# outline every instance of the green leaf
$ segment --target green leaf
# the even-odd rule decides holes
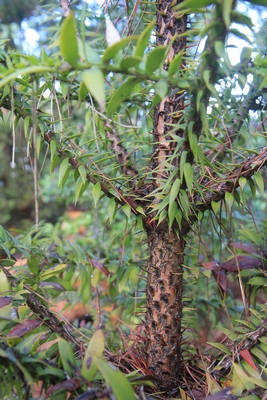
[[[91,340],[87,349],[83,360],[81,372],[82,374],[89,382],[93,380],[96,374],[98,369],[96,364],[93,360],[93,357],[97,358],[101,358],[104,350],[104,337],[103,333],[101,329],[98,329],[94,334]]]
[[[31,255],[28,259],[27,264],[30,271],[35,275],[37,275],[39,271],[39,262],[37,258],[35,256]]]
[[[125,99],[129,97],[135,85],[139,80],[138,78],[134,77],[128,77],[127,79],[111,97],[107,108],[107,116],[109,117],[119,108],[121,104]]]
[[[132,41],[137,39],[137,36],[129,36],[124,38],[123,38],[119,41],[108,47],[107,48],[103,55],[102,60],[103,63],[109,62],[112,58],[113,59],[122,48],[126,47],[127,44]]]
[[[211,206],[212,204],[212,209],[215,215],[217,214],[220,208],[220,203],[213,201],[212,200]]]
[[[67,371],[70,376],[72,376],[76,365],[75,357],[74,356],[73,349],[71,344],[65,340],[59,337],[58,336],[58,341],[60,357],[64,370]]]
[[[130,219],[131,213],[131,208],[128,204],[124,204],[121,209],[122,209],[123,213],[124,212],[128,219]]]
[[[141,58],[144,54],[145,50],[148,45],[152,30],[155,24],[155,21],[151,21],[153,22],[150,22],[140,36],[139,36],[134,54],[136,56],[140,56]]]
[[[168,226],[169,230],[171,229],[173,222],[177,214],[178,207],[176,202],[171,203],[173,204],[170,203],[169,205],[168,212],[168,219],[169,217]]]
[[[128,71],[128,69],[133,68],[137,68],[142,61],[142,59],[141,57],[133,56],[127,56],[121,61],[120,66],[123,71]]]
[[[169,76],[170,78],[178,72],[184,56],[185,51],[183,50],[181,50],[174,58],[171,62],[169,66],[169,71],[168,69]]]
[[[100,198],[102,193],[101,188],[100,182],[98,182],[93,186],[92,190],[92,194],[94,201],[95,207],[96,207]]]
[[[231,194],[233,193],[227,192],[225,194],[225,200],[230,210],[232,206],[234,201],[234,196]]]
[[[78,95],[79,101],[83,101],[86,97],[88,93],[88,89],[84,82],[82,81],[80,85]]]
[[[259,5],[266,6],[266,0],[248,0],[250,3]]]
[[[99,68],[95,67],[93,67],[90,69],[85,71],[82,75],[83,82],[84,82],[87,88],[91,94],[96,100],[99,104],[102,109],[105,110],[106,102],[105,90],[104,85],[104,77],[102,72]]]
[[[168,91],[168,85],[166,81],[167,80],[159,80],[155,85],[155,91],[158,96],[162,99],[165,97]]]
[[[155,47],[148,55],[146,63],[146,71],[148,75],[152,74],[155,70],[159,68],[163,62],[165,57],[166,47],[164,46],[157,46],[159,47]]]
[[[75,204],[76,204],[82,195],[89,185],[89,182],[87,181],[84,183],[81,177],[77,180],[76,184],[75,193]]]
[[[115,215],[117,210],[117,205],[115,201],[115,198],[113,197],[109,199],[108,208],[108,213],[110,222],[111,224],[114,220]]]
[[[12,72],[8,75],[2,79],[0,81],[0,87],[6,86],[7,84],[18,76],[23,76],[25,75],[37,73],[54,72],[54,67],[43,66],[39,65],[33,65],[35,66],[30,66],[25,68],[19,69],[17,69],[13,72]]]
[[[8,236],[5,229],[4,229],[2,225],[0,225],[0,241],[5,243],[6,241],[7,243],[8,237]]]
[[[223,20],[227,29],[229,28],[231,21],[231,14],[233,6],[233,0],[224,0],[222,3],[222,12]]]
[[[83,183],[86,183],[87,181],[87,172],[84,166],[82,165],[81,164],[78,168],[78,170],[82,179]]]
[[[214,3],[214,0],[185,0],[175,7],[176,10],[187,9],[187,8],[194,9],[194,8],[197,9],[201,7],[205,7],[210,5]]]
[[[239,183],[240,188],[243,190],[244,190],[244,188],[247,182],[247,179],[244,177],[240,177],[238,181]]]
[[[184,165],[184,175],[187,186],[188,189],[191,194],[193,182],[193,171],[192,166],[191,164],[186,162]]]
[[[176,178],[171,188],[170,192],[169,205],[172,205],[174,201],[175,201],[179,191],[181,183],[180,179]]]
[[[121,371],[117,370],[117,371],[112,368],[106,361],[98,357],[94,357],[94,362],[97,368],[107,383],[111,388],[117,400],[135,400],[135,396],[131,385]]]
[[[9,292],[10,288],[10,286],[6,275],[2,269],[0,271],[0,291],[1,295],[5,294],[5,293]]]
[[[69,15],[64,22],[61,30],[60,39],[60,49],[62,54],[64,58],[69,64],[73,66],[77,66],[78,60],[78,44],[77,39],[75,22],[75,18],[73,13],[70,13]]]
[[[248,284],[258,286],[267,286],[267,283],[266,278],[262,277],[255,277],[251,278],[248,282]]]
[[[254,178],[257,185],[262,196],[264,197],[265,195],[264,181],[262,176],[260,172],[255,172],[254,174]]]
[[[58,185],[62,191],[62,189],[65,183],[70,171],[70,167],[69,160],[68,158],[65,158],[62,162],[59,169],[58,180]]]
[[[232,353],[226,346],[221,343],[212,342],[208,342],[206,343],[218,349],[224,353],[230,355],[232,355]]]
[[[143,207],[139,206],[136,208],[136,212],[137,211],[141,214],[145,216],[147,215],[145,213]]]

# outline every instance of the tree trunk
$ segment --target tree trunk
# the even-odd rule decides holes
[[[181,330],[182,308],[183,280],[184,240],[178,238],[177,234],[172,229],[169,233],[167,226],[161,226],[149,232],[148,239],[149,252],[148,273],[148,278],[146,294],[147,303],[146,308],[147,353],[148,361],[148,367],[160,381],[158,386],[162,390],[168,391],[172,390],[176,387],[181,376],[182,367],[181,358]]]
[[[146,311],[147,357],[148,367],[160,381],[157,388],[169,392],[173,391],[177,387],[181,377],[182,366],[181,359],[181,329],[183,284],[184,238],[189,229],[188,224],[179,237],[174,229],[169,231],[167,219],[156,227],[157,222],[147,227],[148,233],[149,260],[148,265],[148,278],[146,294]],[[154,149],[151,161],[151,170],[154,171],[153,190],[164,186],[164,182],[168,180],[170,169],[166,167],[168,158],[173,165],[179,178],[179,156],[173,157],[177,143],[173,140],[174,126],[177,125],[176,135],[182,137],[184,132],[178,125],[183,114],[184,106],[184,99],[183,92],[176,87],[170,87],[170,92],[155,108],[153,122]],[[157,45],[169,46],[169,51],[162,69],[168,70],[169,65],[177,54],[186,49],[186,40],[184,35],[177,37],[177,34],[183,34],[186,30],[186,14],[178,18],[173,7],[182,0],[158,0],[157,5]],[[183,61],[181,71],[185,62]]]

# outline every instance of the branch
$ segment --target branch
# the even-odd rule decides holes
[[[62,325],[56,316],[49,310],[48,310],[35,294],[31,293],[33,294],[28,295],[27,300],[27,304],[32,311],[36,314],[38,314],[43,321],[43,323],[47,325],[51,330],[51,331],[56,333],[66,340],[66,341],[71,342],[75,344],[75,351],[80,352],[83,348],[83,344],[69,332],[69,330],[66,325]]]
[[[240,351],[245,350],[250,350],[255,347],[258,343],[260,337],[263,337],[267,335],[267,319],[264,319],[261,324],[256,330],[245,335],[244,340],[238,345],[238,349],[236,352],[236,346],[235,342],[231,347],[232,355],[224,357],[216,366],[212,371],[208,372],[215,375],[225,376],[225,375],[231,366],[232,362],[237,362],[240,358]],[[220,368],[218,371],[218,366]]]
[[[136,169],[132,166],[126,164],[130,162],[129,157],[129,155],[126,150],[124,146],[122,145],[117,132],[112,125],[110,121],[107,121],[105,125],[107,129],[106,128],[106,133],[108,138],[110,141],[117,160],[120,166],[123,173],[128,176],[133,176],[131,177],[137,176],[138,173]]]
[[[63,16],[66,17],[70,14],[70,5],[72,1],[73,0],[61,0],[60,2],[62,9]]]
[[[135,215],[140,214],[135,210],[138,206],[131,196],[124,196],[123,192],[111,183],[108,177],[106,177],[103,173],[97,166],[89,156],[88,158],[95,167],[96,167],[98,171],[100,176],[102,176],[105,181],[100,181],[94,178],[92,174],[88,172],[86,176],[87,180],[95,185],[98,181],[101,187],[102,192],[109,198],[115,198],[115,200],[118,204],[123,205],[128,204]],[[81,165],[78,160],[76,156],[70,158],[62,147],[56,151],[64,158],[69,158],[69,163],[73,168],[78,170],[79,166]],[[49,144],[54,137],[53,132],[49,131],[44,134],[44,140]],[[111,188],[119,195],[117,197],[112,193]],[[108,180],[108,185],[107,183]]]
[[[204,211],[211,208],[212,201],[218,202],[223,200],[226,192],[232,192],[239,187],[239,178],[242,177],[249,179],[258,171],[262,168],[267,165],[267,147],[264,147],[260,152],[253,157],[248,159],[238,167],[231,171],[223,178],[218,178],[215,180],[207,182],[203,191],[203,195],[201,199],[204,198],[203,203],[194,206],[197,211],[205,212]],[[194,198],[195,205],[200,199],[200,195],[198,193]]]

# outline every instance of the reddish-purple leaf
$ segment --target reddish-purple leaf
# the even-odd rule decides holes
[[[233,388],[229,387],[231,388],[227,388],[223,389],[220,391],[208,396],[205,400],[218,400],[225,399],[227,396],[229,399],[230,394],[230,390]]]
[[[57,384],[51,387],[47,390],[46,395],[48,397],[54,393],[56,391],[60,389],[64,389],[67,391],[71,391],[76,390],[80,385],[80,381],[77,379],[73,378],[68,380],[67,380]]]
[[[216,261],[209,261],[211,262],[201,263],[201,265],[207,269],[214,271],[220,271],[220,264]]]
[[[5,297],[0,297],[0,308],[4,307],[10,303],[12,299],[12,297],[10,296],[3,296]]]
[[[224,293],[227,291],[227,283],[228,283],[225,271],[221,270],[222,271],[212,271],[213,274],[216,281]]]
[[[258,249],[255,247],[251,245],[245,244],[238,242],[233,242],[235,243],[231,243],[231,246],[235,248],[239,249],[245,252],[246,253],[252,254],[256,254],[258,253]]]
[[[98,262],[100,261],[93,259],[95,260],[90,260],[91,264],[107,277],[109,277],[110,273],[104,265],[105,264]]]
[[[257,268],[262,266],[262,262],[261,260],[257,258],[252,256],[240,255],[241,256],[234,257],[231,259],[225,262],[220,264],[220,268],[228,272],[236,272],[238,271],[237,262],[238,260],[239,268],[240,270],[252,268]]]
[[[11,329],[7,336],[10,338],[15,337],[20,337],[31,331],[41,324],[41,321],[32,319],[30,320],[26,320],[21,323],[17,325],[13,328]]]

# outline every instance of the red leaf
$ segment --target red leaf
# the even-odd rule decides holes
[[[20,337],[24,335],[34,329],[41,324],[41,321],[32,319],[30,320],[26,320],[12,328],[8,334],[7,337],[11,338],[14,337]]]
[[[47,390],[46,395],[48,397],[56,391],[60,389],[64,389],[67,391],[72,391],[76,389],[80,386],[80,381],[77,379],[74,378],[67,380],[57,384],[51,387]]]
[[[240,354],[245,361],[254,369],[257,371],[258,371],[256,366],[253,360],[251,355],[248,350],[240,350]]]
[[[220,266],[218,262],[216,261],[212,261],[210,262],[202,263],[201,265],[207,269],[214,271],[220,271]]]

